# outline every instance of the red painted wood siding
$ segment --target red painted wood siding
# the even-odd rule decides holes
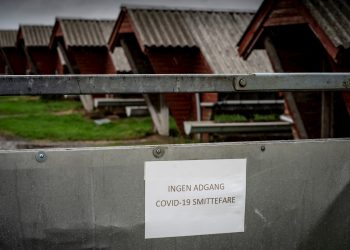
[[[64,65],[62,65],[62,64],[59,57],[57,57],[55,63],[55,74],[59,74],[60,75],[65,74],[64,69]]]
[[[4,49],[4,51],[7,57],[14,72],[14,74],[19,75],[23,75],[25,74],[26,64],[26,60],[25,55],[15,48],[6,48],[8,49]]]
[[[5,74],[5,68],[6,64],[2,57],[1,56],[0,54],[0,74]]]
[[[126,33],[133,33],[133,29],[132,24],[128,15],[125,15],[125,16],[119,30],[119,34]]]
[[[107,48],[71,48],[68,53],[70,59],[72,63],[76,65],[78,69],[80,74],[115,74],[116,70],[111,59],[109,54]]]
[[[28,48],[28,51],[37,68],[38,72],[38,74],[54,74],[56,69],[56,65],[55,63],[57,59],[57,52],[48,48]]]
[[[279,0],[281,1],[276,1],[276,2],[268,18],[264,24],[264,26],[275,26],[282,25],[295,24],[306,23],[306,21],[303,15],[298,10],[299,5],[296,1],[292,0]]]
[[[145,51],[156,74],[187,74],[213,73],[200,51],[196,48],[152,48]],[[192,120],[196,119],[196,111],[195,94],[165,94],[165,99],[169,106],[170,111],[175,120],[178,127],[181,133],[184,133],[183,121]],[[217,93],[206,93],[201,95],[202,100],[206,101],[210,100],[213,101],[217,101]],[[202,119],[208,120],[211,117],[212,109],[202,109]]]

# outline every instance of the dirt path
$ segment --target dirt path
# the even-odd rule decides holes
[[[176,139],[171,137],[165,137],[156,135],[152,135],[145,138],[131,140],[119,141],[60,141],[38,140],[28,140],[20,138],[8,137],[4,136],[0,136],[0,150],[22,149],[43,148],[64,148],[87,147],[99,147],[103,146],[132,145],[163,144],[176,143]]]

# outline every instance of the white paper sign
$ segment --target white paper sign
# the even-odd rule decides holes
[[[246,187],[246,159],[220,159],[218,160],[198,160],[176,161],[163,161],[145,162],[145,238],[156,238],[199,235],[240,232],[244,232],[245,203]]]

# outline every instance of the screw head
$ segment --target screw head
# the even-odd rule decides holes
[[[41,163],[42,162],[46,161],[47,157],[46,153],[42,151],[39,151],[35,156],[36,160]]]
[[[154,157],[159,158],[160,158],[164,155],[165,151],[164,149],[160,147],[157,147],[153,149],[153,153]]]
[[[238,83],[239,83],[239,86],[243,88],[246,87],[247,83],[245,79],[241,78],[243,79],[240,79]]]

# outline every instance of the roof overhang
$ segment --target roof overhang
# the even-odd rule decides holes
[[[119,45],[120,31],[122,24],[127,14],[127,10],[126,7],[121,7],[121,10],[118,17],[113,29],[110,37],[108,42],[108,46],[111,51],[113,51],[115,47]]]
[[[58,38],[59,38],[63,37],[62,30],[60,26],[60,20],[57,18],[54,25],[53,30],[51,34],[49,45],[49,48],[52,49],[57,46],[56,43]]]
[[[16,47],[18,47],[22,44],[24,44],[25,47],[25,43],[23,35],[23,30],[21,26],[20,25],[17,33],[16,43]]]
[[[239,55],[245,59],[247,59],[252,51],[259,48],[262,40],[265,34],[265,29],[273,27],[290,25],[303,24],[307,24],[311,30],[320,41],[323,46],[332,59],[337,62],[339,57],[339,52],[342,51],[342,47],[337,47],[333,44],[331,40],[313,17],[307,8],[298,0],[294,0],[299,4],[296,4],[298,12],[300,13],[302,18],[296,19],[285,19],[285,21],[277,23],[269,22],[268,19],[269,15],[278,1],[274,0],[265,0],[260,7],[248,27],[245,31],[237,45],[238,45],[238,51]]]

